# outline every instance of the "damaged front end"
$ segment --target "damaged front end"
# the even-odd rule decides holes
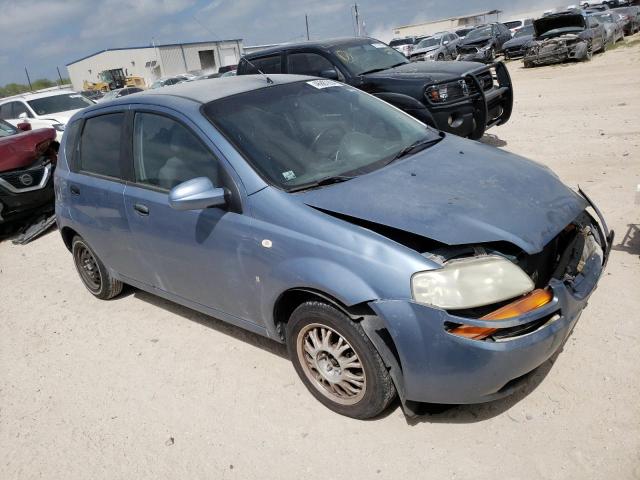
[[[523,271],[531,280],[530,290],[516,297],[489,304],[465,308],[443,308],[425,304],[418,297],[411,302],[384,300],[370,302],[377,318],[365,320],[365,329],[379,347],[382,343],[375,338],[377,332],[388,331],[396,349],[397,367],[403,373],[394,377],[401,384],[399,389],[406,412],[411,414],[417,403],[465,404],[490,401],[512,394],[530,374],[559,350],[570,334],[604,270],[613,239],[596,207],[583,195],[596,212],[596,217],[584,211],[558,234],[537,254],[527,254],[512,245],[501,243],[440,248],[424,255],[444,266],[451,263],[492,259],[496,265],[505,260]],[[475,278],[469,278],[481,290],[491,277]],[[510,277],[515,289],[520,288],[517,277]],[[382,327],[382,319],[386,319],[386,331]]]
[[[545,65],[564,62],[571,59],[578,60],[585,60],[589,59],[591,54],[588,42],[578,35],[572,34],[568,34],[557,37],[538,41],[531,42],[528,47],[524,57],[525,65]]]

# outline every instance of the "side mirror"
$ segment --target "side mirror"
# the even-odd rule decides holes
[[[215,188],[210,180],[205,177],[199,177],[181,183],[173,188],[169,194],[169,204],[173,209],[180,210],[198,210],[213,207],[220,207],[226,205],[225,190],[222,188]]]
[[[28,114],[25,112],[23,112],[19,114],[18,119],[20,119],[24,120],[28,119]]]
[[[32,125],[28,122],[21,122],[16,125],[16,128],[21,131],[25,132],[33,130],[32,129]]]
[[[334,69],[328,69],[320,72],[319,76],[327,79],[334,80],[339,80],[339,77],[338,72]]]

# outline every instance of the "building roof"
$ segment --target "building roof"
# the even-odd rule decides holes
[[[268,77],[273,83],[267,82],[267,76],[259,75],[245,75],[201,80],[168,86],[136,93],[134,98],[129,99],[129,96],[122,97],[111,102],[108,104],[129,103],[149,103],[153,104],[162,100],[156,97],[170,96],[188,99],[203,104],[223,98],[263,88],[307,80],[314,78],[300,75],[269,74]],[[103,108],[107,102],[88,109]]]
[[[457,16],[435,20],[413,24],[406,25],[395,27],[394,26],[394,30],[404,28],[414,27],[417,26],[443,22],[448,21],[452,21],[466,18],[470,18],[488,15],[493,15],[498,14],[503,12],[500,10],[491,10],[487,11],[469,14]]]
[[[64,66],[69,66],[84,60],[103,53],[111,51],[132,50],[152,48],[158,48],[180,46],[185,46],[201,44],[219,43],[238,42],[242,42],[242,39],[225,39],[221,40],[209,40],[194,42],[179,43],[175,43],[152,45],[140,46],[126,47],[112,48],[104,49],[68,63]]]

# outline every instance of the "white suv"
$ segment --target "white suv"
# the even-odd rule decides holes
[[[56,139],[60,141],[66,124],[72,115],[78,111],[95,103],[80,94],[71,90],[56,90],[38,93],[28,93],[0,99],[0,118],[16,126],[20,123],[30,123],[33,129],[51,127],[55,128],[57,132]]]

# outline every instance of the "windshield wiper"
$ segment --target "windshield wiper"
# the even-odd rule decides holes
[[[442,134],[440,137],[434,138],[422,139],[415,142],[400,150],[387,164],[389,164],[399,159],[412,154],[417,153],[439,142],[443,138]]]
[[[354,178],[354,176],[337,175],[323,178],[317,181],[301,185],[288,189],[288,192],[294,192],[333,184],[338,183],[344,182],[350,180]]]
[[[358,74],[358,76],[370,74],[390,69],[395,68],[399,66],[407,64],[409,62],[402,62],[391,66],[380,68],[378,68],[362,72]]]

